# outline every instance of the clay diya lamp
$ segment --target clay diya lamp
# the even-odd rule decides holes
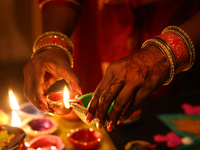
[[[22,120],[28,117],[34,117],[43,116],[47,114],[41,112],[30,102],[26,102],[24,103],[19,106],[21,108],[17,110],[16,111],[20,118]]]
[[[63,92],[61,91],[56,91],[49,93],[46,97],[50,110],[51,111],[47,113],[51,113],[49,114],[54,115],[54,112],[59,115],[62,115],[63,118],[70,120],[79,120],[79,117],[77,115],[70,106],[71,103],[80,103],[78,104],[83,105],[81,101],[78,99],[75,98],[78,96],[78,95],[71,92],[69,94],[69,99],[67,99],[67,101],[69,105],[69,107],[66,107],[63,100]]]
[[[0,125],[0,137],[1,135],[0,139],[1,139],[0,142],[0,149],[2,148],[4,150],[4,149],[9,150],[14,150],[23,149],[24,147],[24,141],[26,137],[26,134],[25,133],[21,128],[9,126],[10,125]],[[1,141],[2,140],[9,140],[5,142]],[[1,137],[3,136],[4,138]],[[4,143],[1,143],[2,142]],[[2,146],[4,147],[1,147]]]
[[[58,125],[56,121],[54,119],[47,116],[41,116],[39,117],[35,117],[33,118],[29,117],[27,118],[22,121],[23,126],[22,127],[24,131],[25,131],[27,135],[31,137],[35,137],[39,136],[44,135],[52,134],[58,130]]]
[[[54,112],[59,115],[65,115],[69,114],[72,110],[72,108],[70,106],[67,108],[64,103],[63,98],[63,92],[61,91],[56,91],[49,93],[46,97],[50,110],[50,112],[47,112],[53,115],[54,113]],[[75,99],[71,99],[74,97],[78,97],[73,93],[69,93],[69,100],[67,100],[69,104],[70,103],[74,103],[78,102],[83,103],[79,101],[81,100]]]
[[[102,136],[100,132],[96,130],[95,130],[92,128],[75,128],[77,129],[72,129],[67,135],[68,140],[78,149],[83,150],[87,149],[88,150],[93,149],[98,147],[100,142],[101,142],[102,138]]]
[[[65,145],[61,138],[55,135],[42,135],[37,137],[36,137],[29,141],[28,144],[28,150],[36,150],[40,149],[51,150],[63,150],[65,149]]]

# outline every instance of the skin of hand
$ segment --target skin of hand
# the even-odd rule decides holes
[[[89,122],[95,118],[96,124],[99,129],[107,122],[107,130],[110,131],[115,127],[118,121],[122,120],[126,120],[142,103],[144,101],[155,91],[160,88],[169,77],[169,65],[167,60],[163,53],[156,47],[152,45],[149,45],[135,53],[123,58],[116,62],[110,65],[106,71],[105,76],[104,76],[96,89],[87,109],[86,118],[87,122]],[[113,108],[110,114],[107,113],[111,103],[115,100]]]
[[[68,57],[61,51],[57,49],[48,49],[36,55],[31,59],[29,61],[24,67],[23,69],[24,77],[24,94],[27,99],[38,109],[42,111],[47,111],[49,110],[48,105],[46,99],[44,95],[48,93],[47,92],[50,86],[54,84],[57,80],[61,78],[66,80],[69,84],[72,90],[81,94],[80,81],[79,77],[73,71],[70,66]]]

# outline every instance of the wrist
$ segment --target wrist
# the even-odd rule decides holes
[[[170,76],[168,80],[166,81],[164,85],[168,85],[173,79],[174,75],[182,71],[184,71],[189,70],[192,66],[194,62],[195,58],[195,51],[194,46],[190,38],[181,28],[174,26],[169,26],[162,31],[162,34],[155,37],[144,42],[142,46],[143,47],[150,44],[153,45],[157,46],[163,53],[167,59],[169,64],[169,68]]]
[[[54,49],[59,50],[66,54],[66,55],[69,60],[72,69],[73,67],[73,60],[74,48],[73,44],[69,38],[65,35],[59,32],[55,32],[51,31],[53,32],[47,32],[39,36],[36,40],[33,46],[33,53],[31,57],[33,57],[38,54],[45,50]]]

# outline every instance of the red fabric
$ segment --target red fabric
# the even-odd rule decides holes
[[[48,38],[42,41],[37,45],[36,45],[35,49],[36,49],[42,46],[50,44],[59,45],[67,49],[71,54],[73,57],[73,50],[69,45],[69,44],[62,40],[57,38]]]
[[[102,62],[107,62],[111,63],[123,57],[140,49],[143,42],[148,39],[160,34],[164,28],[170,25],[179,25],[186,21],[198,11],[200,7],[200,0],[194,0],[191,1],[187,0],[124,0],[124,2],[115,4],[115,0],[110,0],[111,2],[102,6],[100,11],[97,0],[85,0],[82,10],[81,16],[72,38],[75,46],[75,52],[74,59],[75,63],[74,70],[78,74],[82,81],[82,89],[83,93],[93,92],[97,86],[102,77],[102,73],[101,66]],[[174,79],[170,85],[160,88],[157,92],[153,94],[153,97],[163,97],[177,91],[177,87],[180,83],[180,73]]]
[[[76,30],[73,36],[75,47],[75,71],[80,77],[82,81],[82,87],[83,93],[93,92],[98,84],[102,77],[101,64],[104,61],[112,63],[123,57],[140,49],[143,42],[148,39],[160,34],[164,28],[170,25],[180,25],[198,12],[200,5],[200,1],[176,0],[147,0],[149,1],[141,0],[130,0],[125,3],[113,5],[105,4],[101,10],[98,9],[97,2],[93,0],[87,0],[83,6],[82,13]],[[161,88],[151,96],[154,97],[161,97],[170,96],[168,95],[178,91],[181,79],[181,75],[179,73],[174,79],[170,85]]]

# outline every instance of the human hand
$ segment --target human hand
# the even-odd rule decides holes
[[[58,79],[63,79],[67,81],[73,91],[78,93],[81,94],[80,81],[78,77],[71,68],[70,66],[68,57],[61,51],[56,49],[48,49],[36,55],[25,65],[23,69],[24,77],[24,94],[27,99],[32,102],[33,105],[37,108],[42,111],[47,111],[49,110],[48,105],[46,99],[44,95],[48,93],[47,92],[50,86],[54,84]]]
[[[93,96],[88,106],[86,116],[86,120],[89,122],[95,118],[96,124],[99,129],[107,122],[107,130],[110,131],[118,124],[129,117],[134,111],[138,109],[143,102],[155,91],[160,88],[169,77],[169,65],[167,60],[163,53],[156,47],[152,45],[149,45],[144,48],[140,50],[136,53],[123,58],[116,62],[110,65],[106,71],[105,75],[102,79],[95,91]],[[115,102],[113,106],[112,110],[108,115],[108,110],[111,104],[115,99]]]

